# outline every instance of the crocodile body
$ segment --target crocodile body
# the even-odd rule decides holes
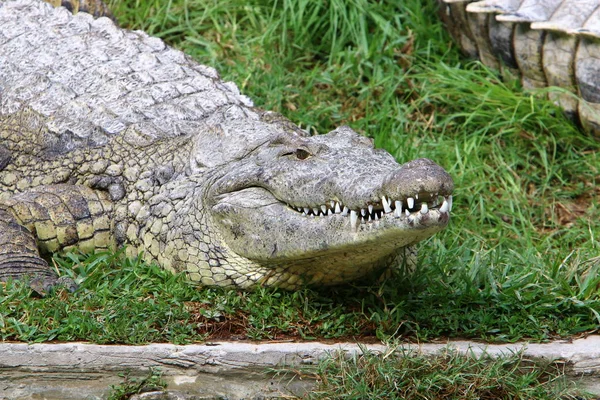
[[[550,93],[551,99],[561,105],[568,115],[579,120],[584,128],[600,137],[600,0],[487,0],[483,1],[463,0],[437,0],[441,7],[441,14],[455,40],[468,55],[479,58],[485,64],[493,68],[507,68],[520,77],[524,88],[537,88],[549,86],[560,87],[571,93]]]
[[[333,285],[355,280],[374,270],[404,263],[412,245],[443,229],[448,224],[453,184],[449,174],[430,160],[420,159],[399,165],[392,156],[345,126],[324,135],[311,136],[278,114],[257,109],[232,83],[223,82],[214,69],[196,63],[184,54],[143,33],[120,29],[108,18],[95,18],[85,13],[74,14],[35,0],[0,1],[0,279],[34,274],[50,285],[57,278],[40,255],[77,248],[85,252],[126,246],[130,257],[143,253],[144,258],[174,272],[185,272],[193,283],[244,288],[267,284],[292,289],[305,285]]]

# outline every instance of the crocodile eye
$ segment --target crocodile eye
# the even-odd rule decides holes
[[[291,157],[295,156],[296,158],[300,160],[304,160],[310,157],[312,154],[306,150],[299,148],[296,149],[292,151],[288,151],[281,155],[287,157]]]
[[[301,160],[304,160],[308,158],[311,154],[307,151],[303,149],[297,149],[295,153],[296,157]]]

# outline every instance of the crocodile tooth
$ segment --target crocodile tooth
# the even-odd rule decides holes
[[[397,200],[396,202],[395,200],[395,214],[398,218],[399,217],[401,216],[402,208],[402,201]]]
[[[428,207],[427,203],[423,202],[425,203],[422,203],[420,212],[422,213],[420,214],[427,214],[429,210]]]
[[[358,218],[357,212],[353,210],[351,210],[350,213],[350,220],[352,229],[355,230],[357,226]],[[346,207],[345,210],[347,210]]]
[[[341,214],[344,216],[346,216],[349,210],[345,205],[344,207]]]
[[[377,221],[380,219],[379,213],[377,212],[375,212],[374,215],[374,220]]]
[[[313,212],[315,216],[318,216],[319,214],[319,212],[318,208],[313,208]]]
[[[449,197],[448,195],[448,205],[449,211],[452,211],[453,198],[451,194]]]
[[[382,202],[384,209],[385,213],[390,213],[392,210],[385,196],[382,196]]]
[[[369,214],[368,218],[368,222],[372,222],[371,214]]]
[[[416,192],[415,198],[418,199],[419,198],[419,194],[417,193]]]
[[[372,214],[373,210],[373,205],[369,204],[368,206],[369,214]]]
[[[366,214],[366,210],[362,208],[361,209],[360,211],[362,216],[365,216]]]
[[[405,209],[405,214],[407,217],[410,216],[410,211],[407,209],[409,208]]]
[[[333,209],[335,206],[335,204],[336,202],[332,200],[333,201],[330,201],[331,208]]]
[[[322,204],[321,209],[324,215],[325,214],[327,213],[327,208],[324,204],[323,206]]]
[[[414,207],[414,202],[415,202],[414,198],[410,197],[408,197],[407,200],[407,206],[410,210],[411,209]]]
[[[310,213],[310,209],[308,207],[304,207],[303,209],[304,213],[308,215]]]
[[[441,213],[445,213],[449,211],[449,206],[448,202],[444,199],[444,200],[441,207],[440,206],[439,210]]]
[[[338,201],[337,203],[336,201],[335,206],[334,212],[336,213],[340,213],[341,211],[340,206]]]

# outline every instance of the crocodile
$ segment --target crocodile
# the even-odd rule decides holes
[[[190,282],[201,285],[246,288],[270,285],[292,290],[307,285],[320,286],[337,285],[364,277],[369,273],[412,263],[415,244],[442,230],[449,223],[453,186],[451,176],[433,161],[422,158],[399,164],[386,150],[374,148],[373,141],[344,125],[326,134],[312,136],[276,112],[259,109],[232,82],[224,82],[213,68],[199,64],[183,53],[142,32],[121,29],[108,17],[95,18],[86,12],[73,13],[36,0],[0,1],[0,280],[29,277],[43,281],[43,288],[54,286],[57,276],[46,260],[50,253],[74,250],[88,252],[125,247],[126,256],[139,256],[175,273],[185,273]]]
[[[524,89],[552,86],[562,88],[563,92],[550,92],[548,97],[563,108],[567,115],[580,122],[583,128],[595,136],[600,137],[600,54],[600,0],[594,0],[437,0],[440,7],[440,13],[449,31],[466,54],[474,58],[479,57],[482,63],[495,69],[504,69],[520,78]]]

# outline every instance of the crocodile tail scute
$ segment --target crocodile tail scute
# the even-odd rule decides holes
[[[486,0],[482,1],[464,0],[438,0],[442,17],[450,33],[468,56],[479,58],[485,65],[498,69],[508,69],[520,78],[524,88],[528,89],[555,86],[565,89],[566,93],[550,93],[550,99],[560,105],[571,118],[578,119],[586,131],[600,138],[600,47],[600,0]]]

